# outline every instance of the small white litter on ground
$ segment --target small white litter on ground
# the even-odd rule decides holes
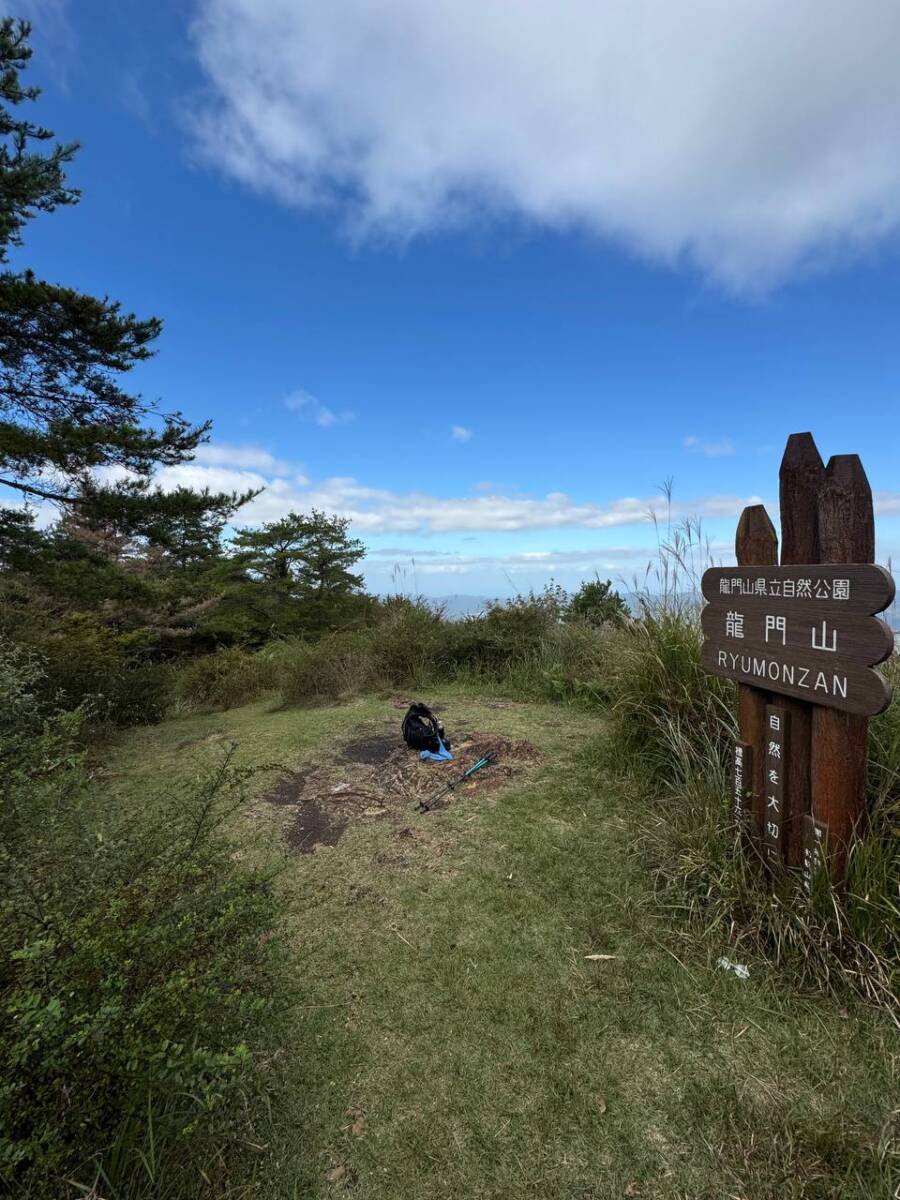
[[[749,968],[745,965],[733,962],[728,958],[723,956],[718,959],[717,966],[722,969],[733,972],[738,978],[743,979],[749,978]]]

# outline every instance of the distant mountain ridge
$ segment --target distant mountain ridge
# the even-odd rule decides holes
[[[444,596],[425,597],[425,602],[435,609],[442,609],[447,618],[454,620],[477,615],[483,612],[491,601],[497,597],[472,594],[457,593]],[[900,605],[895,604],[880,616],[900,636]],[[632,612],[636,613],[640,607],[639,597],[635,593],[626,592],[621,594]]]

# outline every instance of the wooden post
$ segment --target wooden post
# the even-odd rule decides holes
[[[764,747],[766,706],[769,702],[769,692],[739,683],[738,688],[738,712],[742,740],[752,746],[753,832],[759,840],[762,835],[764,815],[764,780],[765,758]],[[776,565],[778,560],[778,541],[774,527],[763,505],[753,505],[743,509],[737,528],[735,547],[738,566],[765,566]]]
[[[868,718],[816,706],[813,711],[811,766],[812,816],[827,828],[827,850],[833,879],[842,878],[845,872],[848,841],[864,815]],[[858,455],[837,455],[829,460],[819,503],[818,518],[819,540],[822,562],[851,563],[874,563],[874,516],[871,489]]]
[[[811,433],[797,433],[789,436],[779,472],[780,493],[781,561],[782,565],[811,564],[820,562],[818,515],[820,494],[825,481],[825,467]],[[785,767],[784,785],[786,805],[784,832],[786,861],[793,867],[803,866],[804,817],[811,812],[811,762],[812,706],[800,700],[782,696],[778,702],[787,710],[791,733],[791,752]]]

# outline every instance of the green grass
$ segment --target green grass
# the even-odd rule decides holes
[[[725,941],[677,929],[662,910],[638,847],[642,815],[615,782],[616,753],[601,716],[538,703],[496,707],[453,689],[432,696],[450,733],[463,726],[528,739],[545,754],[545,762],[500,791],[462,797],[447,809],[421,818],[401,809],[383,819],[353,822],[337,846],[285,860],[277,882],[289,912],[290,946],[301,973],[303,1002],[284,1017],[283,1047],[270,1064],[270,1118],[253,1133],[257,1148],[236,1159],[226,1194],[272,1200],[350,1195],[361,1200],[425,1200],[466,1197],[589,1200],[628,1195],[668,1198],[887,1198],[900,1181],[890,1123],[900,1042],[888,1016],[849,1000],[799,997],[764,960],[752,960],[747,982],[715,967]],[[149,788],[184,779],[233,739],[244,762],[296,767],[334,758],[340,744],[364,730],[397,730],[400,714],[387,699],[365,698],[335,708],[275,709],[269,700],[222,713],[187,717],[120,736],[107,757],[106,780],[124,806],[145,803]],[[259,803],[239,819],[249,852],[280,856],[284,811]],[[398,838],[404,827],[422,836]]]

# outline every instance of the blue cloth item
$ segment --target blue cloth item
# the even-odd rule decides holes
[[[426,750],[420,751],[420,760],[427,761],[444,762],[453,760],[453,755],[444,745],[439,737],[439,752],[433,752]]]

